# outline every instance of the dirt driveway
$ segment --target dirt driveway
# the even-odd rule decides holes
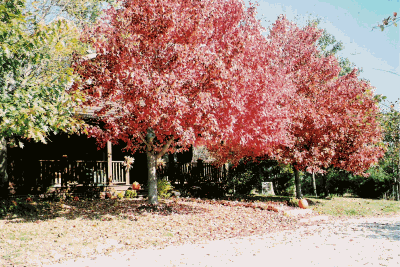
[[[263,264],[260,266],[322,266],[326,267],[341,266],[400,266],[400,217],[375,218],[364,218],[358,219],[326,221],[320,222],[305,220],[300,223],[298,229],[294,231],[285,231],[268,235],[226,239],[200,244],[190,244],[182,246],[174,246],[159,250],[155,249],[146,249],[131,251],[122,251],[106,256],[100,256],[93,258],[85,258],[74,260],[51,266],[72,266],[76,267],[89,266],[135,266],[143,264],[149,266],[246,266],[250,264]]]

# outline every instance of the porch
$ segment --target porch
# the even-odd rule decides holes
[[[43,181],[50,181],[50,185],[54,187],[66,187],[75,185],[98,186],[123,185],[130,185],[129,172],[124,165],[124,161],[111,161],[111,165],[106,161],[80,160],[39,160],[40,166],[40,179]],[[111,166],[111,171],[109,167],[109,166]]]

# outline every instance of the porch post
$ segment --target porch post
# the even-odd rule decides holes
[[[112,184],[112,151],[112,143],[109,141],[107,141],[107,174],[107,184],[110,185]]]
[[[130,172],[129,168],[126,167],[125,169],[125,173],[126,185],[130,185]]]

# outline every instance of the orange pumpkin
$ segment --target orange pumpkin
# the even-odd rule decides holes
[[[140,184],[138,182],[134,182],[132,185],[132,190],[140,190],[141,188]]]
[[[299,207],[303,209],[306,209],[308,207],[308,203],[306,199],[300,199],[299,202]]]

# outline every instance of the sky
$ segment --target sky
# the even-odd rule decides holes
[[[358,67],[364,69],[359,77],[369,80],[372,86],[376,88],[374,93],[386,96],[388,101],[393,102],[400,100],[400,22],[398,27],[393,26],[385,29],[383,32],[378,28],[371,30],[379,23],[394,12],[398,12],[400,17],[400,4],[399,0],[298,0],[281,0],[277,1],[269,0],[258,0],[257,15],[263,25],[267,30],[277,18],[281,14],[285,15],[288,19],[296,23],[300,26],[304,26],[308,20],[318,18],[322,19],[319,28],[326,29],[328,33],[333,34],[338,41],[342,41],[344,45],[344,49],[338,53],[339,56],[346,57]]]

